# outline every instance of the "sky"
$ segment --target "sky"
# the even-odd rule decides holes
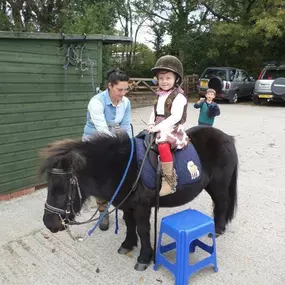
[[[151,33],[151,29],[146,26],[143,26],[139,31],[137,39],[137,42],[146,44],[149,48],[153,49],[153,44],[149,42],[154,39],[153,35]],[[170,36],[166,35],[164,38],[164,45],[170,43]]]
[[[149,40],[153,40],[154,37],[153,36],[151,33],[151,29],[148,28],[148,25],[150,25],[150,21],[147,21],[141,28],[139,31],[137,39],[137,42],[143,43],[145,44],[152,49],[153,49],[153,44],[149,42],[151,41]],[[201,12],[205,11],[203,10],[205,9],[201,8],[196,11],[194,11],[190,12],[189,17],[193,17],[197,19],[199,19]],[[167,34],[164,38],[164,45],[169,44],[171,40],[171,37],[168,35]],[[167,17],[167,15],[163,12],[162,16],[163,15],[166,19]],[[134,32],[136,28],[136,26],[134,26]]]
[[[153,45],[150,41],[154,41],[154,37],[151,30],[148,26],[149,26],[149,22],[146,22],[140,29],[138,33],[137,40],[137,42],[142,43],[146,45],[150,48],[153,49]],[[169,37],[171,36],[166,35],[164,38],[164,45],[170,43],[171,38]],[[121,26],[118,22],[117,25],[117,29],[121,29]],[[133,27],[134,33],[135,31],[137,26],[135,24]],[[134,34],[133,36],[133,41],[134,39]]]

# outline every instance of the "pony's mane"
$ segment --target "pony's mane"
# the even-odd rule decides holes
[[[65,139],[63,140],[58,141],[50,143],[49,143],[47,147],[43,149],[41,149],[39,153],[41,157],[45,158],[46,159],[52,156],[59,155],[63,155],[68,152],[73,150],[76,145],[78,144],[79,140]]]
[[[96,132],[91,138],[90,136],[89,142],[92,144],[96,143],[96,145],[102,143],[104,144],[106,141],[117,144],[123,143],[128,141],[129,137],[125,131],[118,130],[115,135],[110,134],[102,132]]]
[[[71,168],[75,165],[81,166],[85,165],[86,161],[85,157],[78,152],[78,150],[83,143],[81,140],[64,139],[66,140],[57,141],[49,144],[46,148],[42,149],[39,153],[42,158],[44,158],[44,161],[40,168],[40,174],[42,174],[49,169],[59,167],[60,164],[64,165],[63,162],[65,162],[65,164],[69,164]],[[67,167],[61,166],[62,169]]]
[[[64,162],[71,168],[75,170],[78,169],[82,169],[86,164],[86,158],[85,153],[98,151],[102,152],[105,148],[120,145],[125,145],[129,137],[126,132],[118,131],[115,136],[101,132],[95,134],[87,141],[83,141],[79,139],[74,140],[70,139],[67,139],[50,143],[46,148],[42,149],[39,153],[42,158],[44,158],[44,162],[40,168],[40,174],[42,174],[49,169],[56,167],[62,162]]]

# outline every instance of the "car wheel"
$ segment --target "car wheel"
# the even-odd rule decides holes
[[[253,103],[256,105],[260,105],[261,103],[261,101],[259,97],[258,96],[254,96],[253,99]]]
[[[236,91],[231,97],[229,100],[229,103],[233,104],[237,103],[238,99],[238,94]]]
[[[253,95],[254,97],[253,93],[253,89],[252,91],[248,97],[248,99],[252,101],[253,99]]]

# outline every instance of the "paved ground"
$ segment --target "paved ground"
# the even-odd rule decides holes
[[[215,274],[211,268],[203,270],[190,279],[189,284],[194,285],[285,285],[285,216],[284,165],[285,117],[284,106],[254,106],[243,104],[235,105],[221,104],[222,115],[216,121],[216,126],[226,132],[235,136],[240,160],[239,193],[239,203],[237,215],[225,234],[217,239],[217,245],[219,272]],[[72,285],[107,284],[127,285],[144,284],[148,285],[161,284],[174,284],[173,276],[163,268],[156,272],[150,267],[144,272],[137,272],[133,269],[138,253],[138,248],[128,256],[119,256],[116,252],[124,238],[125,228],[121,218],[119,234],[114,235],[114,216],[111,217],[111,229],[107,232],[95,231],[92,237],[80,243],[74,242],[65,232],[53,235],[46,230],[42,222],[43,206],[46,194],[45,188],[33,194],[0,204],[0,285],[61,285],[65,284]],[[211,202],[207,194],[203,193],[194,201],[187,205],[209,214],[211,213]],[[133,110],[133,121],[136,133],[142,128],[141,118],[147,120],[151,106]],[[190,103],[187,126],[195,125],[198,113]],[[172,212],[180,211],[188,206],[174,209],[161,209],[159,213],[160,218]],[[83,226],[71,229],[75,235],[83,235],[87,227]],[[84,213],[82,219],[89,214]]]

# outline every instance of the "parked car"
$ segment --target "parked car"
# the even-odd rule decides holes
[[[197,88],[200,96],[204,96],[208,88],[213,88],[217,92],[216,99],[225,99],[232,103],[236,103],[240,97],[251,97],[254,88],[255,80],[247,74],[244,70],[232,67],[207,67],[204,71],[199,79]]]
[[[261,72],[255,84],[253,95],[253,100],[254,104],[259,104],[263,101],[271,102],[272,101],[281,101],[285,102],[285,86],[280,85],[285,79],[285,65],[270,64],[265,67]],[[278,78],[279,84],[275,82]],[[276,85],[278,85],[277,87],[276,89]],[[282,88],[284,91],[283,93]]]

